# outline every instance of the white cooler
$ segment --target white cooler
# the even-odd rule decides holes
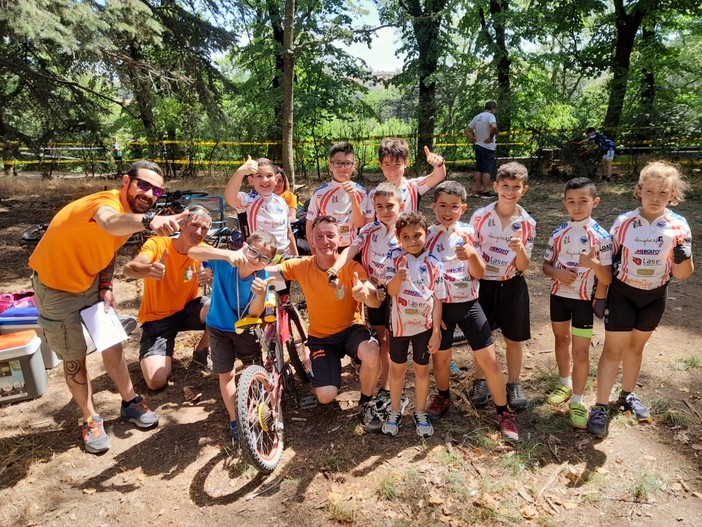
[[[37,353],[41,345],[41,340],[32,329],[12,334],[0,335],[0,404],[16,402],[39,397],[45,392],[48,380],[41,353]]]

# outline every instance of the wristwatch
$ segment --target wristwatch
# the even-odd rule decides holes
[[[142,215],[142,217],[141,222],[145,230],[150,230],[150,224],[153,219],[155,216],[155,212],[153,211],[148,211]]]

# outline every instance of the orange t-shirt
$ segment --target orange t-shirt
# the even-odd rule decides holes
[[[353,324],[364,324],[362,305],[354,300],[351,294],[353,271],[357,272],[360,280],[367,280],[367,273],[358,262],[352,261],[341,269],[338,276],[340,285],[345,286],[345,293],[342,299],[338,299],[337,290],[329,285],[326,272],[322,271],[317,267],[313,256],[285,261],[281,264],[282,273],[285,279],[291,279],[299,282],[307,302],[307,308],[309,316],[309,335],[321,338],[331,336],[344,330]]]
[[[89,289],[100,272],[108,266],[118,250],[130,236],[114,236],[97,225],[93,218],[98,209],[105,206],[114,209],[118,214],[130,210],[126,199],[123,200],[119,190],[110,190],[89,195],[69,203],[57,213],[29,259],[29,266],[37,273],[41,283],[51,288],[72,293],[81,293]]]
[[[297,198],[294,193],[288,190],[281,193],[280,195],[285,201],[288,205],[288,207],[293,209],[297,209]]]
[[[165,236],[158,236],[148,239],[141,249],[139,254],[148,256],[151,262],[159,260],[168,248],[168,255],[164,263],[166,271],[163,279],[144,278],[144,292],[138,315],[139,322],[143,323],[163,319],[183,309],[186,304],[198,296],[198,287],[197,272],[200,267],[200,262],[193,260],[186,254],[179,254],[173,246],[173,239]]]

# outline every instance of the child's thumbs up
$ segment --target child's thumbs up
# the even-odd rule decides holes
[[[509,248],[516,253],[520,252],[524,248],[522,240],[522,231],[521,227],[515,231],[508,244]]]
[[[402,255],[398,262],[397,274],[400,280],[404,280],[403,281],[407,279],[408,272],[406,256]]]

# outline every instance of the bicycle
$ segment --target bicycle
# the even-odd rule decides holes
[[[297,391],[292,371],[293,367],[301,378],[308,379],[300,355],[307,338],[299,313],[286,294],[280,294],[274,310],[266,311],[262,319],[255,319],[254,324],[265,355],[263,365],[251,365],[246,368],[239,379],[236,400],[237,417],[241,433],[241,447],[245,455],[260,472],[270,474],[275,470],[281,459],[284,447],[284,432],[283,399],[285,395],[294,397],[301,408],[316,406],[316,399],[313,395],[300,398]],[[285,354],[286,350],[291,365],[285,363]],[[314,406],[310,403],[314,397]]]

